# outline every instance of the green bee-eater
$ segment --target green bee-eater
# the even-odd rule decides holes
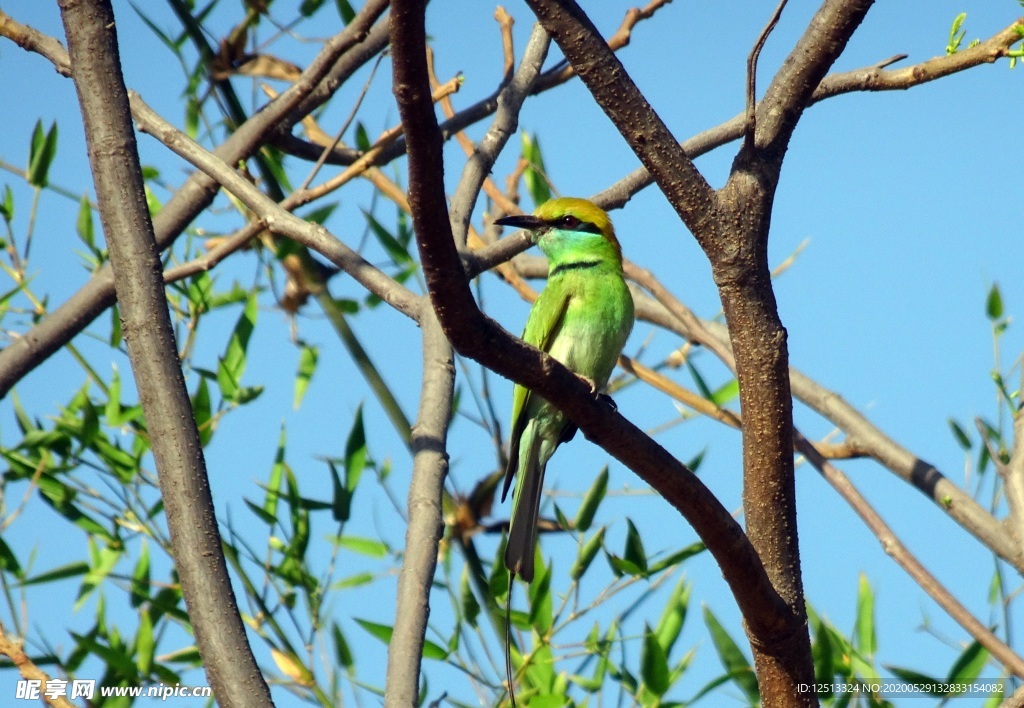
[[[527,229],[549,260],[548,282],[531,309],[522,337],[525,341],[548,353],[575,373],[589,380],[595,393],[604,388],[634,323],[634,304],[623,277],[621,250],[607,213],[589,201],[576,198],[557,198],[544,203],[531,215],[511,216],[496,220],[498,224]],[[505,558],[506,568],[529,583],[533,578],[538,515],[545,467],[558,445],[571,439],[576,429],[566,415],[531,390],[516,384],[513,394],[510,451],[502,497],[503,502],[514,477],[518,476]]]

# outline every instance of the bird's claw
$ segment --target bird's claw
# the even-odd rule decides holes
[[[597,397],[611,407],[614,412],[618,410],[617,404],[612,397],[608,394],[601,393]]]
[[[594,380],[584,376],[579,377],[588,385],[590,392],[595,398],[599,396],[599,390]]]

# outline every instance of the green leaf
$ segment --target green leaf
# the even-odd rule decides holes
[[[12,550],[4,540],[0,537],[0,569],[16,577],[21,578],[23,574],[23,570],[17,558]]]
[[[118,367],[114,363],[111,381],[108,387],[108,398],[105,407],[104,416],[108,425],[115,428],[121,426],[124,421],[122,415],[122,407],[120,402],[121,384]]]
[[[667,557],[656,562],[649,567],[648,572],[652,575],[679,564],[688,559],[705,551],[706,547],[703,543],[698,541],[682,549],[673,553]]]
[[[212,413],[212,403],[207,382],[204,377],[200,377],[196,392],[191,400],[192,406],[201,444],[205,448],[212,438],[214,430],[214,419]]]
[[[276,524],[277,520],[276,516],[270,514],[265,510],[263,508],[247,499],[242,500],[250,510],[262,521],[269,526],[273,526]]]
[[[628,527],[623,559],[639,568],[642,573],[646,573],[648,568],[647,563],[647,558],[640,535],[631,520],[627,520]]]
[[[488,586],[490,597],[497,603],[504,602],[506,596],[509,591],[510,579],[510,575],[504,566],[503,559],[507,543],[507,538],[502,538],[497,547],[495,554],[494,560],[491,565],[491,571],[488,577]]]
[[[13,192],[9,185],[4,185],[3,197],[0,201],[0,214],[6,222],[11,222],[14,217],[14,201]]]
[[[84,193],[80,201],[78,214],[76,224],[76,232],[78,236],[89,249],[90,251],[95,252],[96,248],[95,243],[94,224],[92,216],[92,208],[86,195]]]
[[[111,316],[111,331],[109,341],[111,347],[116,348],[120,346],[122,339],[122,322],[119,311],[119,306],[116,304],[110,308]]]
[[[93,592],[110,574],[123,554],[123,550],[110,547],[104,547],[97,550],[93,541],[90,538],[89,545],[93,552],[90,561],[90,567],[82,581],[73,610],[78,611]]]
[[[691,375],[698,390],[702,397],[708,400],[713,400],[714,395],[701,375],[690,359],[685,360],[687,368]]]
[[[709,608],[705,606],[703,610],[705,624],[710,632],[712,640],[719,658],[727,672],[729,677],[746,695],[751,704],[759,703],[759,692],[756,675],[750,667],[750,663],[743,654],[739,647],[718,621]]]
[[[354,618],[357,623],[367,632],[384,643],[389,645],[393,632],[393,627],[358,618]],[[438,660],[443,660],[447,658],[448,654],[446,650],[430,640],[425,639],[422,654],[423,658]]]
[[[36,124],[32,136],[29,157],[29,164],[26,174],[26,181],[31,185],[40,189],[48,186],[48,173],[55,156],[58,132],[55,121],[44,136],[41,119]]]
[[[138,608],[149,599],[150,589],[150,559],[147,541],[143,538],[141,543],[140,554],[132,574],[130,589],[130,603],[133,608]]]
[[[815,681],[829,687],[836,672],[836,668],[833,658],[833,649],[828,628],[823,621],[819,621],[812,650],[812,655],[814,666]],[[821,695],[830,697],[833,691],[829,690]]]
[[[659,697],[664,695],[669,687],[669,672],[667,656],[657,636],[649,627],[645,627],[645,631],[641,657],[640,673],[647,690]]]
[[[655,635],[666,657],[670,653],[681,632],[686,617],[690,595],[691,586],[684,576],[680,580],[666,604],[655,630]]]
[[[570,576],[573,581],[577,581],[583,576],[602,547],[605,530],[605,526],[598,530],[596,534],[582,545],[578,554],[577,558],[570,571]]]
[[[371,583],[375,580],[375,576],[369,572],[362,572],[341,579],[331,585],[331,590],[339,590],[356,587],[360,587]]]
[[[1003,316],[1004,312],[1003,302],[998,284],[994,283],[991,287],[986,300],[986,314],[989,320],[994,321],[998,320]]]
[[[137,668],[144,677],[152,671],[154,653],[156,645],[152,619],[148,611],[141,611],[134,646]]]
[[[325,0],[305,0],[300,4],[299,11],[303,17],[309,17],[315,13],[323,4]]]
[[[412,258],[406,248],[370,213],[364,210],[363,212],[372,232],[392,260],[399,265],[412,263]]]
[[[988,602],[991,604],[995,604],[1001,602],[1004,592],[1001,573],[997,572],[993,572],[988,594]]]
[[[876,635],[874,617],[874,594],[864,572],[859,575],[857,606],[857,613],[854,630],[855,645],[858,650],[867,657],[873,657],[876,651]]]
[[[348,0],[335,0],[336,7],[343,22],[346,25],[352,21],[356,14]]]
[[[327,204],[302,215],[301,218],[308,222],[323,225],[327,220],[331,216],[338,206],[338,202],[332,202]]]
[[[950,29],[948,43],[946,49],[947,55],[955,54],[959,49],[965,34],[965,30],[961,29],[963,23],[967,16],[966,11],[956,16]]]
[[[336,658],[339,665],[347,669],[351,669],[354,665],[354,657],[338,623],[335,621],[332,625],[332,637],[334,645]]]
[[[256,296],[252,294],[248,299],[246,306],[235,327],[230,338],[224,356],[218,361],[217,380],[224,398],[235,402],[239,396],[241,379],[246,366],[247,348],[257,319],[258,307]]]
[[[337,539],[338,545],[360,554],[375,558],[383,558],[390,554],[390,547],[386,544],[376,540],[365,538],[349,536],[344,536]]]
[[[607,490],[609,476],[608,467],[605,466],[594,481],[585,496],[577,512],[574,524],[575,528],[581,532],[587,531],[591,525],[598,507],[605,497]]]
[[[946,683],[968,683],[973,682],[978,678],[988,659],[990,653],[977,641],[973,641],[957,659],[951,668]]]
[[[319,354],[318,348],[307,344],[303,344],[300,350],[299,362],[295,380],[293,406],[295,410],[299,409],[302,400],[308,388],[313,375],[317,367]]]
[[[551,199],[551,192],[540,146],[537,138],[524,131],[522,135],[522,156],[528,166],[523,174],[526,185],[535,206],[539,206]]]
[[[545,566],[540,555],[539,545],[536,550],[537,560],[534,566],[544,570],[529,586],[530,608],[528,620],[531,626],[537,631],[540,636],[545,636],[550,632],[553,622],[553,602],[551,590],[552,570],[551,566]]]
[[[355,144],[357,149],[362,152],[366,152],[370,150],[372,146],[368,134],[364,125],[362,122],[357,122],[355,126]]]
[[[276,520],[278,503],[282,492],[286,463],[286,455],[287,437],[285,425],[282,423],[279,435],[279,441],[275,453],[275,457],[267,483],[263,509],[268,518]]]
[[[607,559],[613,571],[618,578],[624,575],[635,576],[645,576],[644,570],[635,564],[612,554],[606,554]]]
[[[188,96],[185,100],[185,113],[184,128],[187,135],[195,141],[198,137],[201,113],[201,105],[198,99],[194,96]]]
[[[40,584],[64,580],[82,575],[89,571],[89,564],[83,561],[76,561],[53,569],[32,577],[23,581],[20,585],[24,586]]]
[[[739,394],[739,388],[738,379],[732,379],[712,393],[711,397],[711,401],[721,408],[729,402],[737,398]]]
[[[339,479],[337,470],[332,462],[327,463],[332,474],[334,489],[332,502],[333,506],[333,516],[336,521],[345,522],[350,518],[352,499],[366,465],[367,455],[365,432],[361,404],[357,409],[346,443],[345,452],[345,473],[343,482]]]
[[[465,622],[470,628],[477,629],[477,619],[482,609],[473,592],[470,581],[469,564],[463,566],[463,570],[461,574],[459,591],[460,599],[461,621]]]
[[[949,426],[960,447],[966,451],[971,449],[972,443],[969,436],[959,423],[952,418],[948,418],[948,422]]]
[[[116,541],[103,526],[83,512],[73,502],[76,493],[61,482],[52,477],[44,475],[38,481],[41,498],[62,516],[91,536],[98,536],[108,542]]]

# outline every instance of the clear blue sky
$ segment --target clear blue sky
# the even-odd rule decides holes
[[[840,394],[897,441],[961,483],[966,462],[946,423],[953,416],[972,428],[974,415],[994,418],[993,347],[983,305],[990,286],[998,282],[1010,316],[1024,307],[1020,267],[1020,102],[1024,68],[1011,71],[1003,61],[904,92],[845,95],[810,108],[796,131],[785,163],[772,223],[771,261],[778,264],[806,240],[809,244],[775,286],[794,366]],[[289,342],[289,321],[265,297],[246,380],[268,385],[260,402],[228,417],[207,453],[215,496],[225,518],[245,529],[252,517],[241,498],[260,500],[282,423],[288,426],[288,458],[309,497],[330,494],[320,455],[340,455],[354,410],[365,399],[371,455],[395,466],[390,484],[403,503],[411,462],[321,316],[310,305],[298,324],[302,338],[321,346],[321,365],[302,409],[290,408],[297,351]],[[942,674],[957,652],[919,628],[926,618],[941,636],[963,643],[967,636],[894,564],[834,492],[807,466],[798,469],[799,516],[806,591],[817,610],[846,632],[853,624],[858,573],[866,572],[878,597],[879,662]],[[764,3],[735,0],[718,3],[673,3],[636,28],[632,44],[620,53],[627,69],[680,140],[723,121],[743,108],[745,57],[770,12]],[[987,602],[992,556],[915,491],[872,462],[841,465],[909,547],[984,622],[993,622]],[[579,83],[527,102],[520,129],[538,134],[553,181],[561,193],[585,196],[600,191],[636,167],[637,161]],[[35,120],[60,123],[60,144],[52,182],[79,192],[90,184],[73,87],[42,59],[0,41],[0,75],[5,97],[0,133],[0,160],[23,167]],[[990,37],[1022,13],[1014,0],[974,3],[878,3],[834,69],[843,72],[905,52],[913,63],[944,53],[950,23],[965,9],[967,40]],[[613,215],[626,257],[652,270],[700,316],[714,317],[720,306],[705,257],[659,193],[650,187]],[[501,71],[492,4],[435,0],[427,13],[441,80],[462,71],[466,82],[454,101],[460,108],[491,92]],[[128,84],[172,122],[181,126],[181,70],[124,1],[114,2]],[[56,304],[87,280],[74,250],[74,202],[44,194],[31,256],[35,288]],[[713,423],[695,420],[658,435],[659,441],[684,461],[706,449],[701,476],[729,509],[740,509],[739,436]],[[697,610],[705,602],[740,639],[738,613],[714,563],[705,555],[685,565],[695,601],[680,643],[699,652],[679,699],[688,697],[721,670]],[[359,336],[380,362],[410,417],[415,414],[420,363],[417,329],[400,315],[379,313],[353,320]],[[640,528],[651,552],[689,543],[696,536],[663,501],[623,494],[607,504],[598,522],[610,524],[608,548],[620,552],[627,516]],[[83,374],[67,355],[59,355],[28,376],[16,390],[32,416],[51,416],[82,382]],[[45,509],[34,509],[39,522],[16,524],[8,543],[40,548],[37,571],[85,555],[83,540]],[[495,465],[486,437],[467,420],[456,420],[451,439],[452,481],[464,490]],[[76,584],[66,584],[59,594],[31,593],[29,617],[53,641],[67,645],[61,627],[88,628],[92,608],[71,614]],[[583,490],[608,456],[579,437],[550,463],[548,486],[568,491]],[[361,490],[363,505],[349,532],[402,546],[403,531],[383,493]],[[793,1],[763,51],[759,86],[764,87],[818,4]],[[617,398],[621,411],[639,424],[654,428],[675,416],[671,402],[634,387]],[[385,579],[365,593],[352,592],[335,612],[389,622],[393,580]],[[371,135],[397,121],[384,63],[361,115]],[[486,308],[512,331],[520,331],[528,307],[491,278],[483,286]],[[15,0],[3,4],[5,12],[50,34],[62,34],[55,2]],[[367,190],[346,195],[328,227],[350,243],[361,233]],[[147,136],[139,139],[144,163],[159,166],[168,182],[179,184],[188,168]],[[650,339],[644,361],[654,362],[681,342],[640,323],[626,348],[633,355]],[[357,650],[361,678],[380,683],[371,666],[385,654],[348,619],[344,628]],[[238,312],[232,311],[198,343],[196,366],[213,366]],[[697,161],[713,185],[724,183],[736,146],[727,146]],[[323,124],[338,127],[366,75],[365,71],[337,97]],[[473,700],[462,673],[439,673],[430,691]],[[628,4],[606,3],[588,9],[603,32],[614,31]],[[1012,367],[1022,348],[1020,327],[1013,322],[1002,342],[1002,370]],[[811,438],[829,434],[830,425],[798,404],[797,423]],[[228,264],[220,284],[251,278],[256,261],[245,255]],[[30,193],[12,174],[0,173],[19,198],[16,228],[25,229]],[[9,398],[0,402],[0,441],[7,446],[18,439]],[[327,37],[339,29],[335,15],[325,10],[322,25],[297,28],[306,37]],[[511,2],[520,51],[531,27],[528,8]],[[632,474],[612,463],[613,490],[644,488]],[[176,32],[177,24],[159,2],[142,3],[161,27]],[[447,147],[449,188],[457,179],[462,153],[453,142]],[[724,370],[704,354],[699,365],[713,383],[725,382]],[[499,410],[507,410],[511,385],[492,376]],[[212,16],[222,35],[238,11],[233,4]],[[335,280],[336,296],[359,297],[350,279]],[[514,145],[495,169],[500,184],[514,162]],[[230,212],[206,228],[236,229],[239,218]],[[546,552],[565,555],[571,540],[545,540]],[[84,353],[108,358],[105,347],[80,338]],[[436,594],[437,625],[444,626],[448,600]],[[0,674],[0,696],[13,691],[13,674]],[[485,557],[492,555],[496,538],[478,542]],[[277,705],[294,705],[293,697],[280,692]],[[248,98],[250,85],[238,78],[238,92]],[[92,330],[104,334],[109,317]],[[487,123],[469,131],[478,139]],[[127,360],[113,362],[127,375]],[[295,164],[296,183],[306,167]]]

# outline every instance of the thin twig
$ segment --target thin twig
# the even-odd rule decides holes
[[[940,607],[986,649],[991,655],[1016,676],[1024,678],[1024,659],[1018,655],[969,612],[923,565],[902,543],[892,530],[859,492],[846,475],[822,457],[810,442],[797,431],[795,439],[795,446],[844,499],[877,537],[884,550]]]
[[[308,222],[284,210],[231,168],[161,118],[136,93],[130,92],[130,99],[139,129],[154,136],[170,149],[215,179],[266,223],[271,231],[291,238],[322,255],[338,267],[351,275],[366,288],[411,318],[418,319],[422,299],[375,267],[319,225]]]
[[[756,128],[756,78],[758,58],[768,37],[775,27],[788,0],[781,0],[768,22],[759,35],[748,57],[747,64],[746,109],[745,142],[749,150],[753,148]]]

